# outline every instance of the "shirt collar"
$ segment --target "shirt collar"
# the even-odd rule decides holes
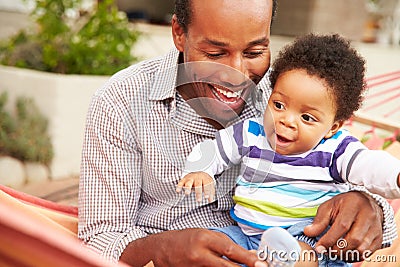
[[[153,88],[150,92],[149,96],[149,100],[164,100],[170,98],[175,98],[175,94],[176,88],[175,88],[177,76],[178,69],[179,51],[175,48],[171,49],[166,55],[160,58],[161,61],[158,70],[154,73]]]

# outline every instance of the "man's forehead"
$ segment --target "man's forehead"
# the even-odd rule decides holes
[[[216,14],[221,13],[235,13],[239,14],[252,13],[259,13],[260,16],[270,12],[265,12],[267,11],[272,10],[273,0],[190,0],[190,5],[192,13],[192,17],[196,12],[200,12],[206,10],[211,11]],[[207,19],[207,14],[202,13],[200,14],[203,18]]]

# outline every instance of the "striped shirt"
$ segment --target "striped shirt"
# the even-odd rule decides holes
[[[124,250],[129,243],[150,234],[168,230],[195,227],[223,227],[233,223],[228,211],[233,206],[232,195],[235,179],[220,179],[218,186],[218,200],[212,203],[198,203],[193,199],[176,194],[175,187],[180,178],[186,157],[197,143],[214,137],[216,130],[198,115],[177,93],[175,85],[177,79],[178,51],[174,49],[165,56],[139,63],[117,73],[101,88],[94,95],[88,111],[82,156],[79,197],[79,217],[78,236],[91,248],[105,257],[117,261]],[[269,97],[269,83],[267,78],[263,78],[260,82],[251,103],[247,105],[236,122],[252,117],[260,116],[266,105],[261,94]],[[384,240],[391,241],[396,232],[392,211],[387,202],[376,196],[385,213]],[[232,168],[223,174],[227,177],[237,177],[239,168]]]
[[[379,193],[385,197],[400,198],[400,190],[397,184],[397,178],[400,171],[400,165],[397,159],[383,151],[369,150],[360,142],[343,129],[330,138],[322,140],[318,145],[311,150],[301,154],[291,155],[281,155],[274,152],[266,138],[262,123],[264,119],[260,117],[249,119],[217,132],[216,137],[212,142],[214,148],[210,150],[210,146],[197,145],[192,152],[197,155],[208,155],[209,151],[214,151],[213,159],[202,170],[213,176],[234,165],[241,164],[241,169],[238,177],[234,197],[235,205],[231,212],[231,216],[236,220],[246,234],[260,234],[265,230],[273,226],[278,226],[286,228],[296,223],[315,217],[319,205],[325,202],[338,194],[349,191],[349,186],[346,182],[364,186],[372,192]],[[188,158],[191,162],[186,164],[184,173],[201,170],[187,170],[194,165],[193,157],[191,153]]]

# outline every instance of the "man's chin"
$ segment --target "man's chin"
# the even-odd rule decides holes
[[[208,98],[202,97],[204,98],[197,98],[188,100],[187,103],[195,110],[197,114],[208,122],[213,126],[218,129],[224,128],[230,124],[234,121],[236,121],[242,111],[243,111],[245,102],[241,98],[238,103],[230,104],[224,103],[214,98],[206,97]],[[218,125],[218,127],[215,126]]]
[[[205,114],[201,117],[203,118],[216,129],[220,129],[225,128],[232,124],[233,121],[236,121],[239,116],[240,112],[238,110],[238,112],[231,110],[227,110],[223,111],[219,111],[218,113],[210,114]]]

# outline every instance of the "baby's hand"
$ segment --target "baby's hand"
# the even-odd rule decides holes
[[[197,202],[202,202],[202,194],[204,190],[204,198],[209,202],[213,202],[215,195],[215,190],[214,181],[211,176],[204,172],[194,172],[186,175],[181,179],[177,185],[176,192],[180,193],[184,187],[186,196],[190,194],[193,187],[195,192]]]

